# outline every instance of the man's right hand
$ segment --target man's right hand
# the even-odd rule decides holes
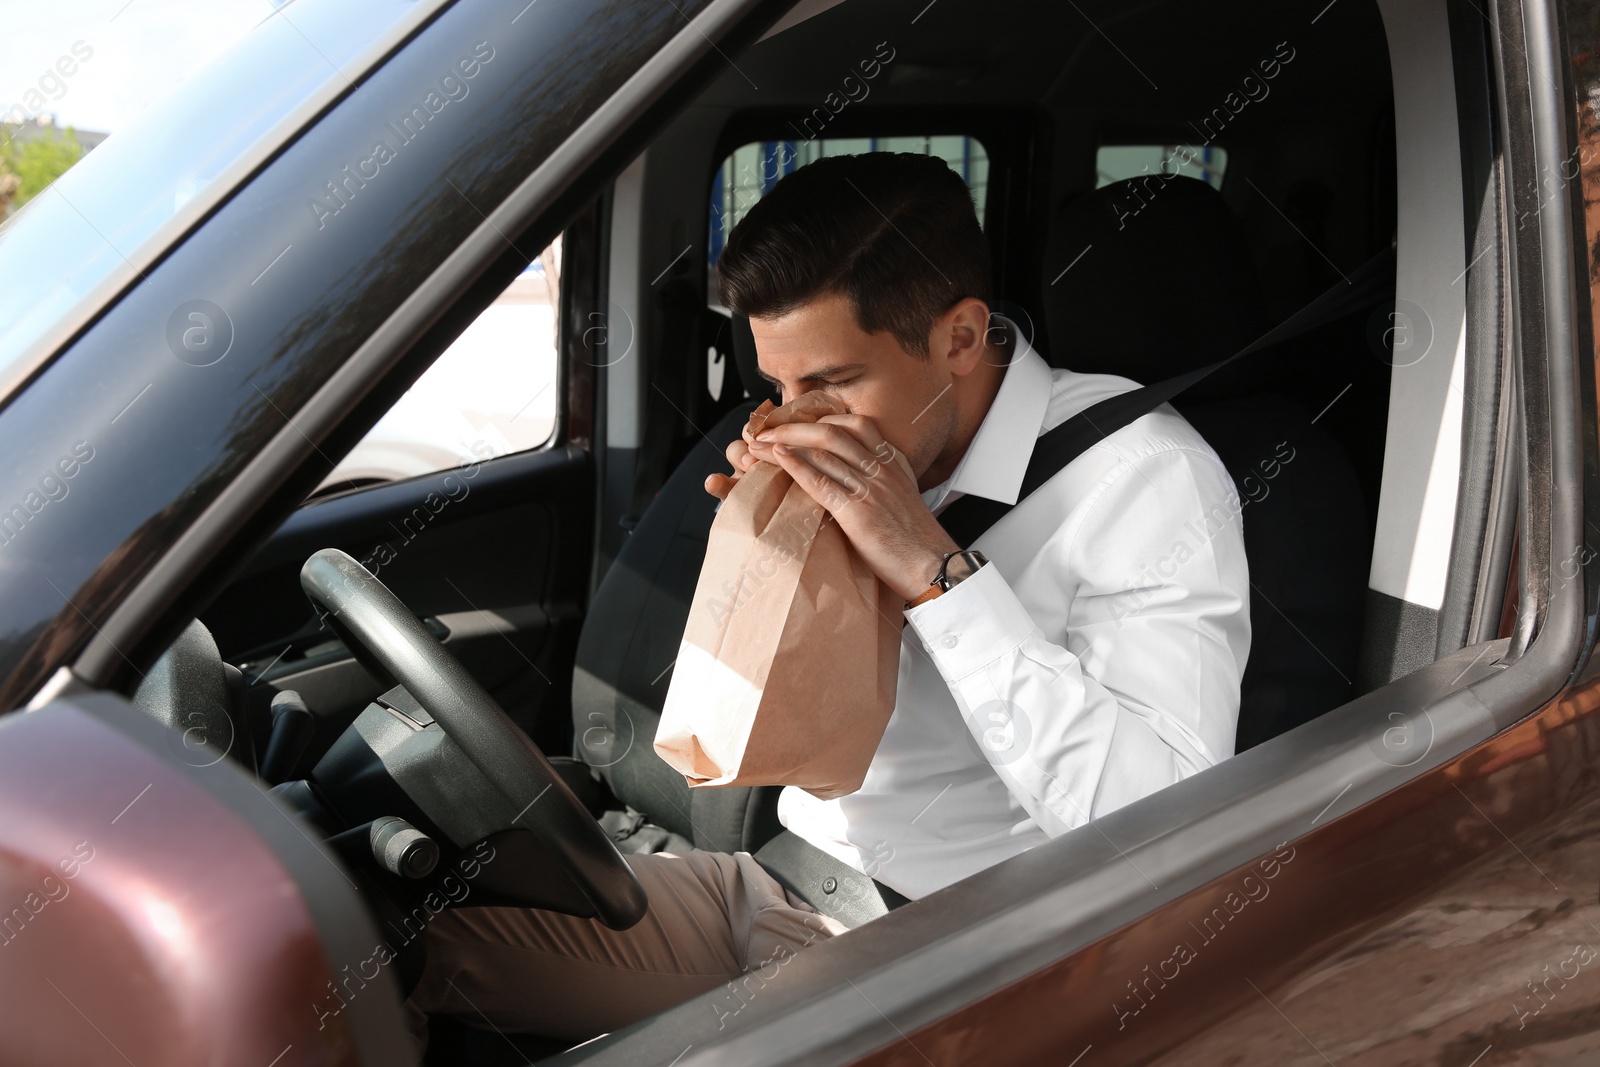
[[[708,492],[720,499],[725,499],[739,478],[759,461],[752,453],[742,437],[734,440],[727,448],[725,454],[728,461],[734,469],[734,473],[730,475],[714,473],[705,480],[705,487]]]

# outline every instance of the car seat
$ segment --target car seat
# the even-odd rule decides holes
[[[590,766],[622,805],[599,813],[601,821],[624,852],[680,851],[692,847],[718,851],[755,850],[782,830],[776,814],[778,787],[689,790],[682,776],[658,757],[652,746],[718,501],[702,487],[709,473],[730,471],[723,450],[736,438],[759,400],[771,395],[770,388],[755,372],[755,351],[747,320],[734,322],[734,394],[749,390],[753,398],[738,404],[704,434],[661,487],[595,591],[578,642],[572,694],[576,758]]]
[[[1353,698],[1371,544],[1365,501],[1347,453],[1291,395],[1307,347],[1269,347],[1209,377],[1173,403],[1217,452],[1237,484],[1250,576],[1251,649],[1243,677],[1236,752],[1281,733]],[[1049,362],[1081,372],[1118,374],[1148,384],[1225,359],[1273,326],[1260,304],[1261,289],[1238,218],[1210,184],[1188,177],[1147,175],[1105,186],[1067,202],[1054,220],[1045,257],[1044,312]],[[1309,355],[1322,361],[1370,360],[1370,354],[1312,347]]]

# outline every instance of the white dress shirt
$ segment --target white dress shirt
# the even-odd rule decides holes
[[[1217,454],[1170,405],[1162,405],[1084,452],[973,543],[991,562],[947,593],[906,612],[895,709],[858,792],[823,801],[794,786],[783,789],[777,812],[787,829],[915,900],[1233,755],[1242,674],[1251,641],[1240,497]],[[1125,378],[1052,369],[1023,341],[967,453],[948,481],[922,494],[936,513],[964,493],[1015,504],[1036,437],[1103,398],[1137,387]]]

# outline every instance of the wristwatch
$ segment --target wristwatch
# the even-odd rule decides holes
[[[945,554],[939,571],[927,590],[914,599],[906,603],[906,610],[913,608],[932,600],[972,575],[980,568],[989,562],[983,553],[968,549]]]

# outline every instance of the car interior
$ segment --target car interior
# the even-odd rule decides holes
[[[1406,28],[1376,3],[981,4],[968,0],[902,5],[826,1],[798,3],[764,38],[740,53],[561,229],[552,433],[544,444],[423,475],[318,494],[278,528],[153,668],[135,696],[141,708],[255,772],[315,824],[361,876],[379,916],[408,911],[411,851],[375,858],[366,845],[372,822],[398,816],[453,865],[486,839],[510,860],[489,866],[472,903],[513,903],[598,914],[624,894],[596,867],[597,895],[577,893],[549,859],[568,840],[581,868],[598,832],[625,851],[758,850],[780,835],[775,787],[692,790],[650,747],[717,503],[701,487],[755,404],[768,395],[748,328],[718,302],[713,262],[730,227],[782,175],[819,156],[885,150],[940,154],[968,180],[994,257],[995,308],[1055,367],[1157,382],[1227,358],[1287,322],[1268,342],[1175,401],[1234,474],[1251,572],[1252,647],[1242,693],[1237,752],[1255,748],[1454,650],[1504,635],[1509,527],[1484,524],[1499,483],[1465,447],[1475,412],[1461,386],[1463,297],[1446,283],[1467,265],[1468,148],[1407,140],[1427,111],[1394,46]],[[468,767],[427,746],[430,724],[469,724],[484,705],[498,706],[553,766],[591,824],[537,837],[485,799],[485,784],[539,773],[530,761]],[[430,1063],[507,1051],[503,1038],[440,1019]],[[1399,181],[1398,153],[1428,150],[1444,186],[1419,197]],[[348,601],[409,636],[399,651],[334,606]],[[492,731],[472,742],[484,753],[517,749]],[[1309,319],[1295,314],[1332,289],[1340,299]],[[373,754],[406,750],[407,776]],[[519,1035],[522,1055],[560,1050]],[[388,592],[374,592],[351,563],[362,562]],[[550,339],[519,337],[531,362]],[[1454,33],[1487,32],[1457,18]]]

